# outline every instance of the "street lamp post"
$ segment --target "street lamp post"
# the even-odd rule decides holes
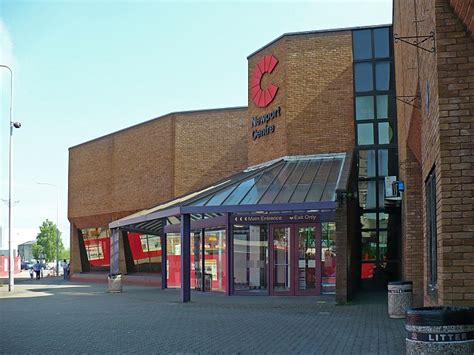
[[[12,144],[13,128],[21,128],[21,123],[12,121],[12,116],[13,76],[12,70],[9,66],[0,64],[0,68],[6,68],[10,73],[10,94],[9,117],[9,125],[10,129],[9,144],[9,170],[8,187],[9,191],[8,204],[8,229],[9,251],[9,284],[8,291],[13,293],[14,289],[14,259],[11,236],[12,226],[12,171]]]
[[[58,211],[59,191],[58,186],[54,184],[43,182],[38,182],[38,184],[43,185],[45,185],[53,187],[56,189],[56,275],[58,278],[59,274],[59,222]]]

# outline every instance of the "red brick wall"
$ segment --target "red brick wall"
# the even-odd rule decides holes
[[[286,109],[288,155],[330,153],[344,151],[353,149],[355,142],[353,104],[352,42],[351,30],[344,32],[333,32],[289,37],[287,44],[287,65],[286,88],[287,92]]]
[[[247,167],[247,147],[246,143],[247,126],[247,108],[229,110],[207,111],[191,114],[175,114],[175,151],[174,168],[175,180],[174,195],[179,196],[209,185],[214,182],[237,173]]]
[[[455,13],[459,18],[464,23],[471,34],[474,33],[474,0],[450,0],[450,4],[454,10]]]
[[[436,53],[429,53],[404,44],[395,44],[397,84],[397,95],[409,95],[419,89],[421,93],[421,135],[411,134],[412,121],[418,118],[411,107],[398,103],[399,149],[401,166],[407,165],[404,173],[407,181],[417,180],[421,182],[422,190],[418,201],[410,200],[406,194],[404,216],[405,223],[404,247],[405,251],[419,247],[420,241],[406,237],[408,228],[421,222],[423,226],[423,253],[405,253],[405,275],[410,276],[408,268],[416,266],[416,260],[423,256],[424,261],[423,290],[425,304],[449,304],[474,305],[474,145],[474,42],[465,25],[452,9],[448,0],[421,0],[414,3],[396,0],[394,4],[394,32],[404,36],[415,35],[427,35],[433,30],[436,34]],[[438,288],[428,292],[428,269],[425,215],[411,214],[412,209],[422,206],[426,212],[424,182],[434,165],[436,169],[437,190]],[[418,135],[421,142],[421,170],[417,179],[416,165],[406,149],[411,146]],[[411,273],[412,277],[419,278],[418,274]]]
[[[348,151],[354,148],[355,141],[353,107],[352,41],[351,31],[338,31],[334,32],[318,32],[307,34],[287,35],[249,57],[249,82],[256,63],[266,54],[271,54],[278,58],[279,62],[273,73],[265,75],[261,87],[265,88],[270,82],[279,86],[279,90],[274,101],[267,108],[259,108],[253,103],[249,90],[248,135],[249,146],[248,148],[249,164],[252,165],[287,155],[314,154]],[[281,116],[271,121],[276,127],[276,133],[252,141],[252,127],[250,121],[251,117],[262,115],[278,107],[281,106]]]
[[[173,198],[174,175],[162,171],[173,172],[174,130],[174,124],[172,116],[166,116],[118,132],[69,149],[68,218],[72,220],[82,218],[81,224],[91,226],[102,226],[110,222],[104,220],[102,224],[97,225],[97,216],[115,213],[134,211],[152,206],[156,203]],[[90,222],[84,217],[91,217]]]
[[[246,123],[248,148],[248,159],[249,165],[253,165],[287,155],[287,127],[286,123],[287,115],[287,91],[286,87],[287,63],[287,40],[284,36],[283,38],[274,43],[248,58],[248,110]],[[267,88],[269,84],[276,84],[279,88],[275,98],[267,107],[263,108],[258,107],[252,100],[250,90],[251,76],[256,64],[262,59],[264,55],[274,55],[279,61],[271,74],[264,74],[261,84],[262,89]],[[262,129],[265,125],[260,125],[256,127],[252,127],[251,120],[253,116],[260,116],[270,112],[278,108],[281,107],[281,116],[273,119],[270,124],[275,125],[275,132],[257,139],[253,141],[252,132],[256,129]]]
[[[209,110],[168,115],[71,148],[69,160],[69,189],[68,218],[79,228],[105,226],[113,220],[126,216],[138,210],[148,208],[238,172],[247,166],[247,147],[245,140],[244,120],[246,116],[246,108]]]

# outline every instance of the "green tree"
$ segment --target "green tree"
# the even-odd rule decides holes
[[[61,253],[60,251],[59,257],[60,255],[59,260],[63,260],[64,259],[69,260],[70,258],[70,249],[64,249]]]
[[[61,234],[57,228],[55,224],[47,219],[47,220],[43,222],[41,226],[39,227],[40,231],[36,238],[36,242],[32,246],[33,256],[38,260],[42,254],[47,262],[54,261],[56,258],[56,243],[57,237],[59,240],[59,255],[63,254],[65,249],[61,239]]]

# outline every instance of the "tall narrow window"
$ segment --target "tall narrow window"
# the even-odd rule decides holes
[[[437,283],[437,244],[436,211],[436,178],[435,169],[434,167],[428,176],[425,184],[426,196],[426,215],[428,256],[429,285],[432,288],[436,287]]]

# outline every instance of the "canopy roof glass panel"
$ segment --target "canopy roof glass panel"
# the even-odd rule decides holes
[[[349,175],[349,167],[351,159],[347,160],[346,153],[286,157],[254,166],[203,189],[175,199],[149,209],[141,211],[110,224],[110,228],[133,226],[142,228],[147,227],[155,220],[159,218],[167,218],[167,224],[179,224],[179,219],[171,216],[178,216],[183,213],[190,213],[201,218],[200,214],[206,218],[212,218],[218,214],[227,212],[285,210],[328,208],[323,206],[335,206],[336,195],[339,185],[345,186]],[[153,224],[154,230],[158,227]]]
[[[335,201],[335,190],[344,160],[343,156],[338,155],[321,157],[313,156],[283,159],[266,166],[258,167],[254,170],[248,170],[236,176],[234,182],[212,192],[204,197],[195,199],[191,204],[198,206],[245,205],[299,203],[325,201]]]

